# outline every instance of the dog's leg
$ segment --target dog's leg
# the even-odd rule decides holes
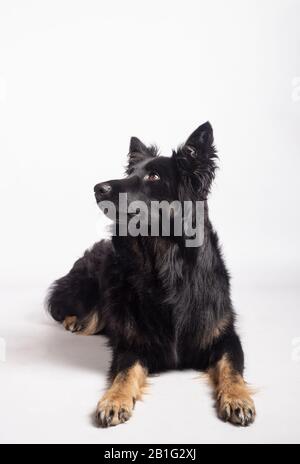
[[[251,391],[244,380],[241,372],[235,368],[234,363],[231,358],[232,354],[225,353],[219,361],[214,366],[209,369],[208,373],[214,389],[218,415],[222,420],[231,422],[236,425],[244,426],[248,426],[254,421],[256,413],[254,403],[251,397]]]
[[[77,319],[83,319],[91,313],[99,299],[99,291],[97,281],[87,275],[87,270],[83,267],[79,269],[75,267],[65,276],[55,281],[50,290],[47,302],[48,309],[53,318],[57,321],[63,323],[67,318],[76,316]],[[71,327],[74,323],[74,321],[67,319],[66,324]]]
[[[147,370],[143,367],[141,363],[137,361],[130,367],[120,371],[113,379],[110,387],[106,392],[98,404],[97,408],[96,417],[97,424],[102,427],[114,426],[128,421],[132,414],[136,401],[141,399],[142,395],[147,383]]]
[[[100,253],[105,246],[100,243],[95,246],[93,250],[86,252],[84,256],[76,262],[70,272],[65,276],[55,281],[50,290],[47,302],[49,312],[56,321],[63,323],[66,329],[75,332],[82,332],[87,334],[91,334],[100,330],[102,323],[99,312],[96,308],[101,308],[102,303],[101,298],[100,282],[103,271],[101,267],[104,259]]]

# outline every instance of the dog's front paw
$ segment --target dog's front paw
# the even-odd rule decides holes
[[[219,418],[220,417],[222,420],[230,422],[235,425],[242,426],[247,426],[254,422],[256,414],[254,402],[250,396],[247,396],[239,398],[235,397],[230,397],[229,395],[225,395],[220,397],[217,404]]]
[[[72,333],[79,332],[82,330],[82,327],[78,320],[79,319],[75,316],[67,316],[63,322],[63,325],[66,330],[72,332]]]
[[[129,420],[132,414],[134,406],[134,400],[123,397],[110,397],[104,396],[102,400],[98,403],[96,415],[96,421],[98,426],[103,427],[115,426],[119,424],[123,423]]]
[[[88,314],[85,318],[80,319],[75,316],[67,316],[63,322],[63,325],[67,331],[78,334],[83,335],[93,335],[99,332],[104,326],[103,322],[99,322],[98,314],[96,312]]]

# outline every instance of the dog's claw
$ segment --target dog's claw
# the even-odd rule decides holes
[[[82,328],[78,321],[77,317],[75,316],[70,316],[66,317],[63,323],[64,328],[68,331],[72,332],[73,333],[80,332]]]
[[[238,399],[227,399],[226,402],[221,402],[218,406],[218,412],[219,416],[222,420],[230,422],[235,425],[246,427],[253,423],[256,415],[255,411],[255,407],[253,402],[250,397],[242,400]]]
[[[104,400],[99,403],[97,408],[96,417],[96,422],[98,426],[104,428],[117,425],[123,423],[127,422],[130,418],[132,414],[133,405],[125,403],[121,403],[117,400]]]

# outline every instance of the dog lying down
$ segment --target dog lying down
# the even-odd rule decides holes
[[[250,390],[243,377],[244,357],[240,340],[235,329],[235,317],[230,294],[230,279],[220,249],[217,236],[209,219],[207,199],[215,174],[217,158],[211,125],[207,122],[199,127],[171,157],[160,156],[155,146],[146,146],[135,136],[131,139],[125,178],[97,184],[94,189],[96,200],[103,212],[113,220],[114,228],[111,240],[98,242],[78,260],[68,274],[54,282],[48,295],[48,308],[52,317],[70,331],[87,335],[105,334],[112,350],[112,359],[109,375],[109,388],[97,405],[96,420],[101,427],[114,426],[127,421],[131,416],[137,400],[142,398],[148,375],[174,369],[193,369],[207,373],[215,395],[217,414],[223,420],[242,426],[250,425],[255,419],[255,409]]]

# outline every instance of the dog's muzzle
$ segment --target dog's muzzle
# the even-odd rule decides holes
[[[108,183],[99,183],[101,184],[97,184],[94,188],[95,195],[97,202],[103,201],[104,200],[108,198],[112,191],[112,186]]]

